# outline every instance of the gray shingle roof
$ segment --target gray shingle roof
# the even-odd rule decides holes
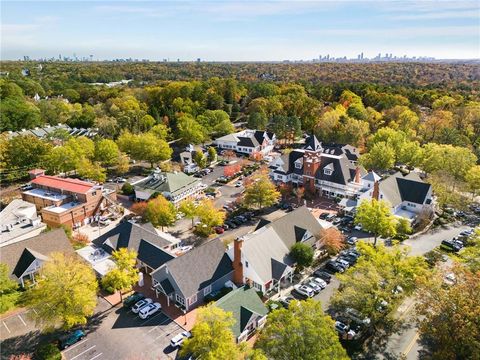
[[[60,252],[68,254],[73,254],[75,253],[63,229],[59,228],[41,234],[37,236],[8,245],[2,246],[0,253],[0,262],[5,264],[8,266],[9,274],[12,279],[17,279],[28,267],[35,258],[46,259],[52,252]]]
[[[110,253],[123,247],[135,250],[138,254],[138,259],[154,269],[155,269],[175,257],[168,253],[163,248],[168,247],[171,243],[159,235],[155,230],[153,226],[149,223],[141,225],[127,221],[120,224],[99,237],[93,241],[97,246],[102,247],[106,252]]]
[[[171,260],[164,265],[176,283],[183,295],[187,298],[195,294],[200,290],[206,287],[227,274],[233,272],[232,262],[226,253],[224,243],[219,239],[215,239],[195,248],[181,256]],[[155,278],[155,271],[151,274]]]
[[[384,197],[392,206],[396,206],[405,201],[420,204],[424,203],[431,187],[431,185],[422,181],[417,174],[412,172],[404,176],[399,171],[393,175],[379,182],[379,188]]]
[[[193,187],[197,186],[200,182],[200,180],[194,177],[187,175],[182,172],[173,173],[167,172],[163,172],[156,177],[151,176],[135,184],[134,187],[135,189],[147,192],[152,194],[156,192],[161,193],[167,192],[174,196],[183,192]]]

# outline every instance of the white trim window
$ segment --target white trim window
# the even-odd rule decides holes
[[[192,305],[196,303],[198,299],[197,298],[197,294],[193,295],[193,296],[189,298],[189,305]]]
[[[252,280],[252,284],[254,288],[258,291],[263,291],[262,289],[262,285],[253,281]]]
[[[324,170],[324,174],[327,175],[331,175],[333,172],[333,170],[325,168]]]
[[[206,296],[212,292],[212,288],[210,284],[209,286],[205,287],[207,288],[204,288],[203,294],[204,292],[204,296]]]
[[[295,165],[296,170],[297,169],[301,169],[302,167],[302,163],[300,162],[296,162],[294,163]]]

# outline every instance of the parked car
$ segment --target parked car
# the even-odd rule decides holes
[[[345,312],[345,315],[351,319],[359,323],[366,324],[364,325],[369,325],[371,322],[370,318],[366,317],[363,316],[360,312],[355,309],[351,308],[347,308]]]
[[[288,296],[284,298],[281,298],[279,301],[281,305],[285,308],[288,308],[291,302],[292,301],[296,299],[292,298],[294,297]]]
[[[343,322],[337,321],[335,323],[335,329],[338,333],[342,335],[347,333],[349,328],[348,325],[344,324]]]
[[[328,284],[331,282],[331,275],[326,272],[322,269],[317,269],[313,274],[314,276],[323,280]]]
[[[230,229],[234,229],[238,227],[236,224],[231,221],[225,221],[224,224],[226,224]]]
[[[109,219],[100,219],[98,222],[99,225],[102,226],[106,226],[110,224],[111,224],[111,220]]]
[[[19,188],[23,191],[27,191],[33,189],[33,186],[30,184],[25,184],[23,185]]]
[[[245,216],[239,215],[234,218],[237,219],[243,223],[246,223],[248,220]]]
[[[358,231],[362,231],[363,229],[362,225],[358,224],[359,225],[355,225],[354,228],[354,229]]]
[[[315,294],[313,289],[306,285],[298,285],[298,284],[294,286],[294,290],[298,293],[307,297],[313,297]]]
[[[323,213],[319,215],[319,218],[323,220],[327,220],[326,219],[329,215],[329,213]]]
[[[170,340],[170,344],[172,348],[180,347],[186,339],[191,338],[192,334],[188,331],[183,331],[183,332],[175,336]]]
[[[85,332],[79,329],[72,332],[68,333],[63,336],[59,338],[58,344],[60,349],[63,350],[69,347],[82,340],[85,336]]]
[[[443,250],[454,252],[457,252],[462,249],[457,244],[453,242],[448,240],[443,240],[440,246]]]
[[[474,233],[474,229],[467,229],[469,230],[465,230],[460,233],[460,236],[470,236]]]
[[[323,289],[319,284],[312,280],[310,280],[305,283],[305,285],[306,285],[310,288],[316,293],[318,293]]]
[[[350,265],[348,266],[353,266],[357,261],[358,260],[354,257],[349,255],[343,255],[338,259],[345,261]]]
[[[329,260],[325,266],[325,269],[333,273],[339,272],[342,273],[346,270],[337,262],[331,260],[330,262]]]
[[[232,218],[234,219],[230,219],[230,223],[231,222],[237,225],[237,226],[241,226],[243,223],[242,221],[237,218]]]
[[[123,302],[123,306],[127,308],[131,307],[133,305],[141,300],[145,298],[145,294],[144,296],[143,294],[138,292],[134,292],[134,293],[126,298]]]
[[[222,226],[223,229],[225,230],[229,230],[230,229],[229,225],[228,225],[224,223]]]
[[[243,182],[242,181],[238,181],[235,183],[235,187],[239,187],[243,186]]]
[[[141,308],[139,312],[139,317],[142,319],[146,319],[157,312],[161,309],[161,307],[160,303],[156,302],[155,303],[151,303]]]
[[[219,226],[215,227],[214,229],[217,235],[218,234],[223,234],[225,230],[223,227]]]
[[[345,259],[341,257],[340,257],[336,259],[336,262],[340,264],[346,268],[349,268],[350,266],[350,262]]]
[[[327,286],[327,282],[324,280],[320,278],[316,277],[313,277],[311,281],[317,284],[323,289],[325,289]]]
[[[133,313],[137,313],[145,306],[152,303],[153,302],[152,299],[148,298],[146,298],[139,301],[132,307],[132,311]]]
[[[347,243],[347,244],[351,245],[355,245],[358,240],[358,238],[353,236],[349,236],[351,237],[348,237],[346,241]]]

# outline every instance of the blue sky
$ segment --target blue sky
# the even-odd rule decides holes
[[[368,57],[387,52],[399,56],[432,56],[438,58],[480,58],[480,1],[397,1],[389,0],[367,1],[301,1],[297,0],[245,1],[157,1],[153,2],[133,1],[37,1],[1,1],[1,59],[16,59],[28,54],[33,58],[75,54],[82,56],[94,55],[94,59],[107,59],[123,57],[180,60],[249,61],[317,58],[319,54],[353,57],[362,52]]]

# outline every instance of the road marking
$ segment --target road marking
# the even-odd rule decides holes
[[[71,358],[70,360],[73,360],[84,354],[89,351],[96,347],[96,345],[93,345],[93,346],[89,348],[81,353]]]
[[[89,360],[93,360],[97,358],[103,354],[104,353],[100,353],[98,354]]]
[[[81,341],[74,345],[64,350],[63,353],[68,352],[68,351],[73,349],[86,342],[87,340],[88,342],[88,339],[84,339],[86,340]]]
[[[420,335],[418,331],[417,331],[412,339],[403,352],[402,352],[404,356],[408,355],[417,341]]]
[[[149,321],[153,319],[157,316],[162,314],[162,312],[160,311],[151,317],[144,320],[141,324],[142,325],[143,325]]]
[[[8,327],[4,321],[2,321],[3,324],[9,333],[11,333],[11,332]]]
[[[27,325],[23,319],[20,315],[20,314],[17,315],[18,317],[24,325],[26,328]]]
[[[160,327],[160,325],[162,325],[169,321],[171,321],[170,318],[166,317],[166,319],[159,324],[154,327],[147,332],[149,333],[153,331],[158,327]]]

